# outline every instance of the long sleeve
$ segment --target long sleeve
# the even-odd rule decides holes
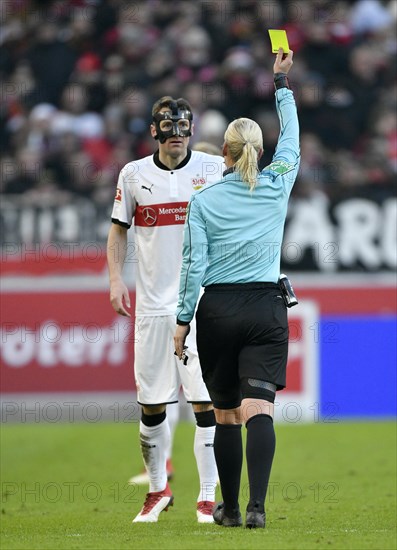
[[[275,153],[273,157],[273,161],[283,159],[294,164],[300,155],[299,138],[299,125],[296,105],[292,91],[287,88],[282,88],[276,91],[276,108],[280,123],[280,133]]]
[[[275,92],[276,102],[276,108],[280,123],[280,133],[276,149],[270,165],[264,168],[262,172],[273,172],[273,177],[282,176],[283,184],[287,192],[290,192],[294,183],[299,169],[300,159],[299,128],[299,124],[296,106],[293,93],[289,88],[281,88]]]
[[[196,197],[193,197],[189,205],[184,230],[183,253],[183,257],[181,270],[178,303],[176,312],[177,320],[183,323],[189,323],[193,318],[199,294],[207,263],[207,256],[208,246],[205,223]]]

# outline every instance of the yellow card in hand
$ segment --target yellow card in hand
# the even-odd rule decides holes
[[[269,29],[268,32],[269,32],[272,48],[272,53],[278,53],[279,48],[282,48],[285,54],[289,53],[289,46],[286,31],[284,30],[273,30]]]

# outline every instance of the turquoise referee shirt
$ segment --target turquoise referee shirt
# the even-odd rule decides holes
[[[271,164],[264,168],[258,176],[258,184],[252,193],[247,184],[241,181],[238,172],[227,170],[221,180],[196,192],[190,200],[184,230],[183,259],[180,277],[180,287],[176,314],[178,321],[189,323],[193,318],[201,286],[224,283],[277,282],[280,274],[280,257],[283,234],[289,196],[297,175],[300,160],[299,137],[299,125],[293,92],[287,88],[280,88],[275,94],[277,111],[280,123],[280,133],[277,146]]]

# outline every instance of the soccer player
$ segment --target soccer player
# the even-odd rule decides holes
[[[174,477],[174,469],[172,461],[172,451],[175,432],[180,416],[179,403],[169,405],[167,408],[167,420],[169,424],[170,432],[170,436],[169,447],[167,452],[166,465],[167,478],[170,482]],[[213,155],[221,156],[222,152],[220,148],[212,143],[205,141],[201,141],[194,144],[192,148],[193,151],[199,151]],[[132,485],[145,485],[150,483],[149,475],[145,468],[140,473],[131,477],[128,482]]]
[[[122,271],[127,252],[127,230],[134,224],[136,255],[135,358],[134,368],[138,402],[142,407],[140,426],[140,445],[145,466],[150,480],[149,489],[143,507],[132,522],[156,522],[161,511],[166,510],[173,502],[173,496],[167,481],[166,461],[170,446],[170,431],[166,416],[166,405],[177,402],[181,385],[187,401],[192,403],[196,421],[194,448],[200,482],[196,508],[198,523],[213,523],[212,510],[215,499],[217,472],[213,450],[215,419],[212,403],[202,378],[196,350],[194,326],[188,341],[183,365],[174,354],[173,338],[182,254],[183,229],[187,204],[193,192],[211,182],[218,180],[224,168],[223,158],[191,150],[188,146],[193,129],[191,108],[186,100],[166,96],[159,99],[152,107],[151,136],[159,142],[159,147],[155,154],[127,164],[120,172],[112,214],[112,223],[109,231],[107,254],[110,282],[110,300],[115,311],[121,315],[130,317],[130,301],[127,287],[122,280]]]
[[[287,75],[292,65],[292,51],[284,58],[280,48],[273,67],[276,105],[281,129],[276,150],[271,164],[258,173],[258,163],[263,151],[263,137],[259,124],[247,118],[240,118],[230,123],[225,133],[223,152],[227,169],[218,182],[201,190],[191,198],[186,221],[174,348],[178,356],[183,359],[183,347],[190,323],[194,316],[201,285],[205,290],[197,309],[197,345],[204,379],[214,404],[217,424],[214,445],[223,501],[214,508],[214,519],[217,524],[227,527],[235,527],[243,525],[239,504],[239,493],[243,454],[241,423],[245,423],[247,431],[246,457],[249,483],[249,500],[246,512],[246,528],[265,528],[265,500],[275,448],[273,417],[276,391],[285,388],[288,345],[288,330],[287,311],[279,287],[281,246],[289,196],[296,178],[300,162],[299,127],[294,95],[289,86]],[[203,262],[203,250],[207,252]]]

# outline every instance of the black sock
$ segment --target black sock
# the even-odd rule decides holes
[[[239,503],[238,503],[243,455],[241,425],[223,424],[216,424],[214,443],[214,452],[217,465],[221,488],[222,495],[225,507],[225,515],[228,517],[235,517],[239,512]]]
[[[247,431],[246,454],[250,494],[250,499],[247,509],[250,511],[255,510],[260,512],[264,512],[264,506],[270,475],[275,449],[275,435],[273,423],[273,419],[269,416],[264,414],[259,414],[249,419],[246,425]]]

